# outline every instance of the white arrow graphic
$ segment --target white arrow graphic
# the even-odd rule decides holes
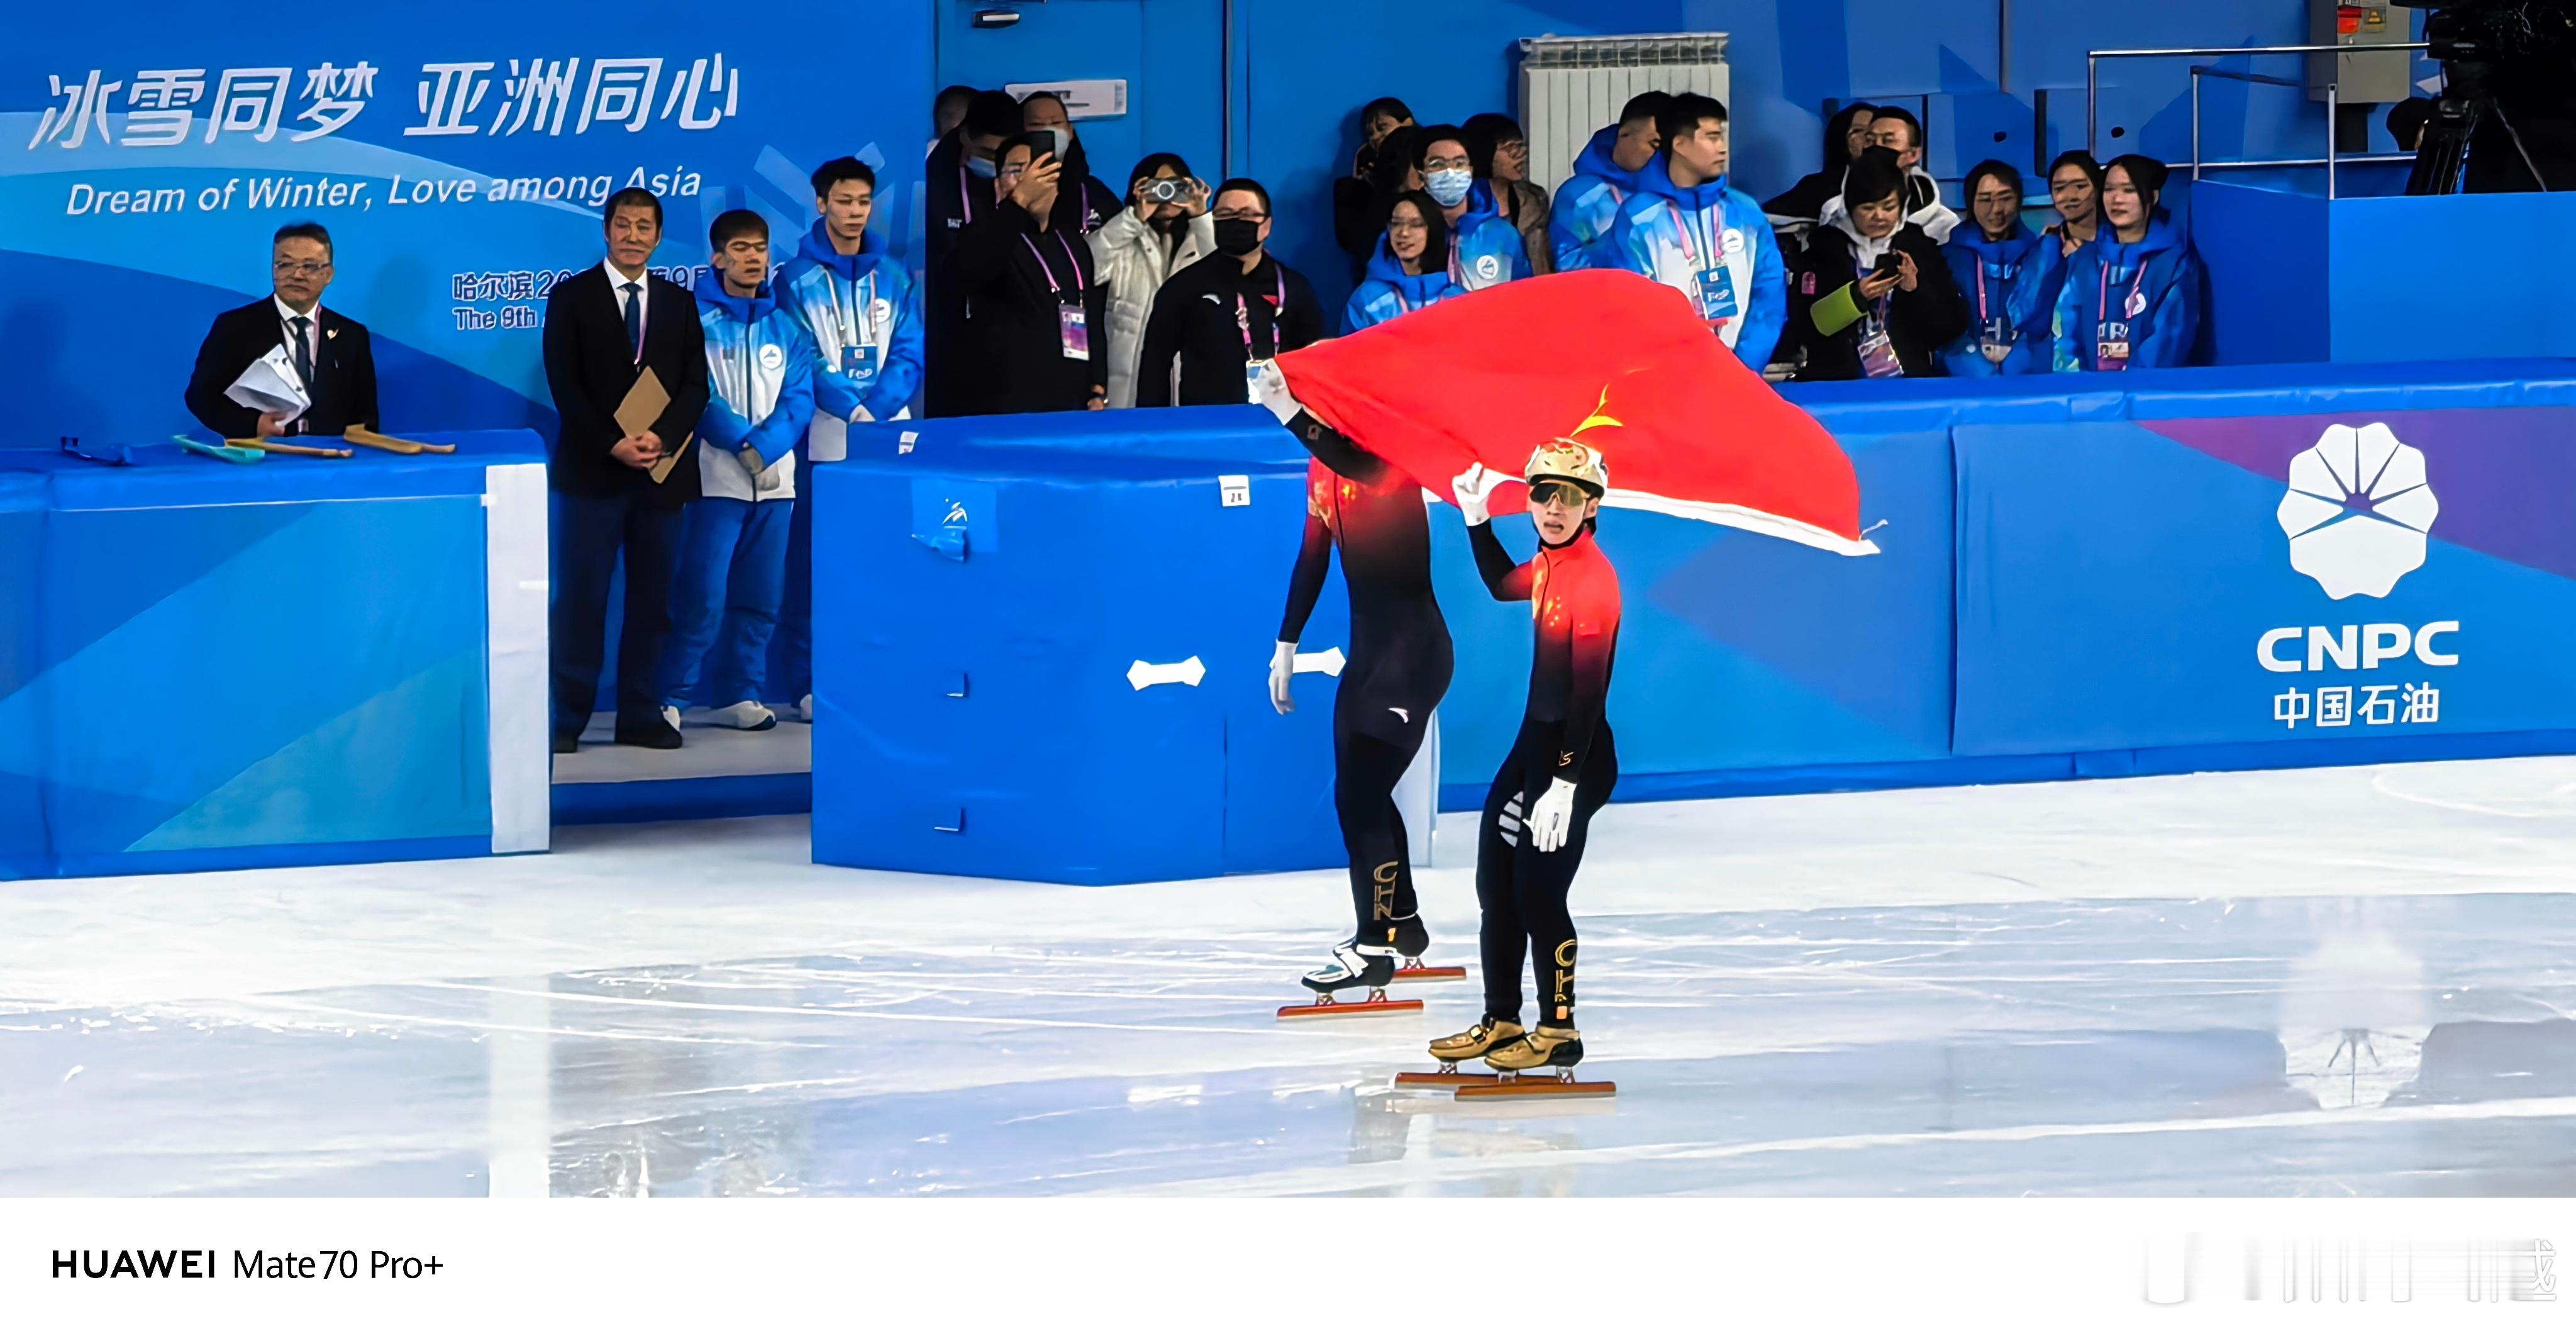
[[[1346,658],[1337,646],[1320,652],[1294,654],[1292,673],[1318,673],[1337,678],[1346,664]]]
[[[1126,676],[1132,688],[1139,691],[1157,684],[1179,684],[1196,687],[1205,676],[1206,669],[1201,659],[1194,655],[1183,662],[1168,664],[1156,664],[1139,659],[1132,664]]]

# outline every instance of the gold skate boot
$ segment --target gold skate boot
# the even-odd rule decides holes
[[[1541,1069],[1570,1069],[1583,1058],[1583,1047],[1579,1031],[1571,1027],[1554,1027],[1543,1024],[1509,1043],[1498,1043],[1484,1056],[1487,1064],[1501,1073],[1518,1074]]]

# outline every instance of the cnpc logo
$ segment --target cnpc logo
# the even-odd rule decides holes
[[[2433,668],[2459,665],[2459,656],[2435,644],[2459,631],[2459,621],[2443,620],[2411,629],[2405,624],[2384,623],[2363,625],[2286,627],[2269,630],[2258,640],[2257,657],[2265,670],[2278,673],[2377,669],[2384,663],[2411,657]],[[2303,639],[2306,646],[2303,659],[2293,644]]]

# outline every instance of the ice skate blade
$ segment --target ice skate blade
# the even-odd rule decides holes
[[[1392,978],[1392,983],[1412,983],[1463,980],[1468,976],[1464,966],[1414,966],[1400,969]]]
[[[1497,1080],[1497,1075],[1489,1073],[1429,1072],[1401,1072],[1395,1075],[1394,1085],[1398,1087],[1453,1088],[1493,1085]]]
[[[1591,1082],[1559,1080],[1553,1077],[1532,1077],[1525,1074],[1512,1081],[1495,1080],[1488,1085],[1460,1085],[1455,1099],[1462,1100],[1565,1098],[1601,1098],[1615,1096],[1616,1084],[1608,1081]]]
[[[1320,1002],[1312,1004],[1283,1006],[1276,1011],[1279,1021],[1322,1018],[1351,1018],[1422,1013],[1425,1006],[1422,1000],[1381,1000],[1361,1002]]]

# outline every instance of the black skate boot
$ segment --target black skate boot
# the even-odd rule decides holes
[[[1463,980],[1466,976],[1465,968],[1454,966],[1426,966],[1422,959],[1431,939],[1417,914],[1375,924],[1371,928],[1402,958],[1392,981],[1399,983],[1451,980]]]
[[[1301,977],[1301,982],[1320,996],[1314,1004],[1280,1008],[1277,1015],[1283,1019],[1325,1016],[1366,1016],[1421,1011],[1424,1005],[1418,1000],[1388,1000],[1384,988],[1396,976],[1398,955],[1391,946],[1356,940],[1337,945],[1328,964]],[[1367,989],[1367,997],[1361,1002],[1341,1002],[1334,997],[1338,992],[1355,988]]]

